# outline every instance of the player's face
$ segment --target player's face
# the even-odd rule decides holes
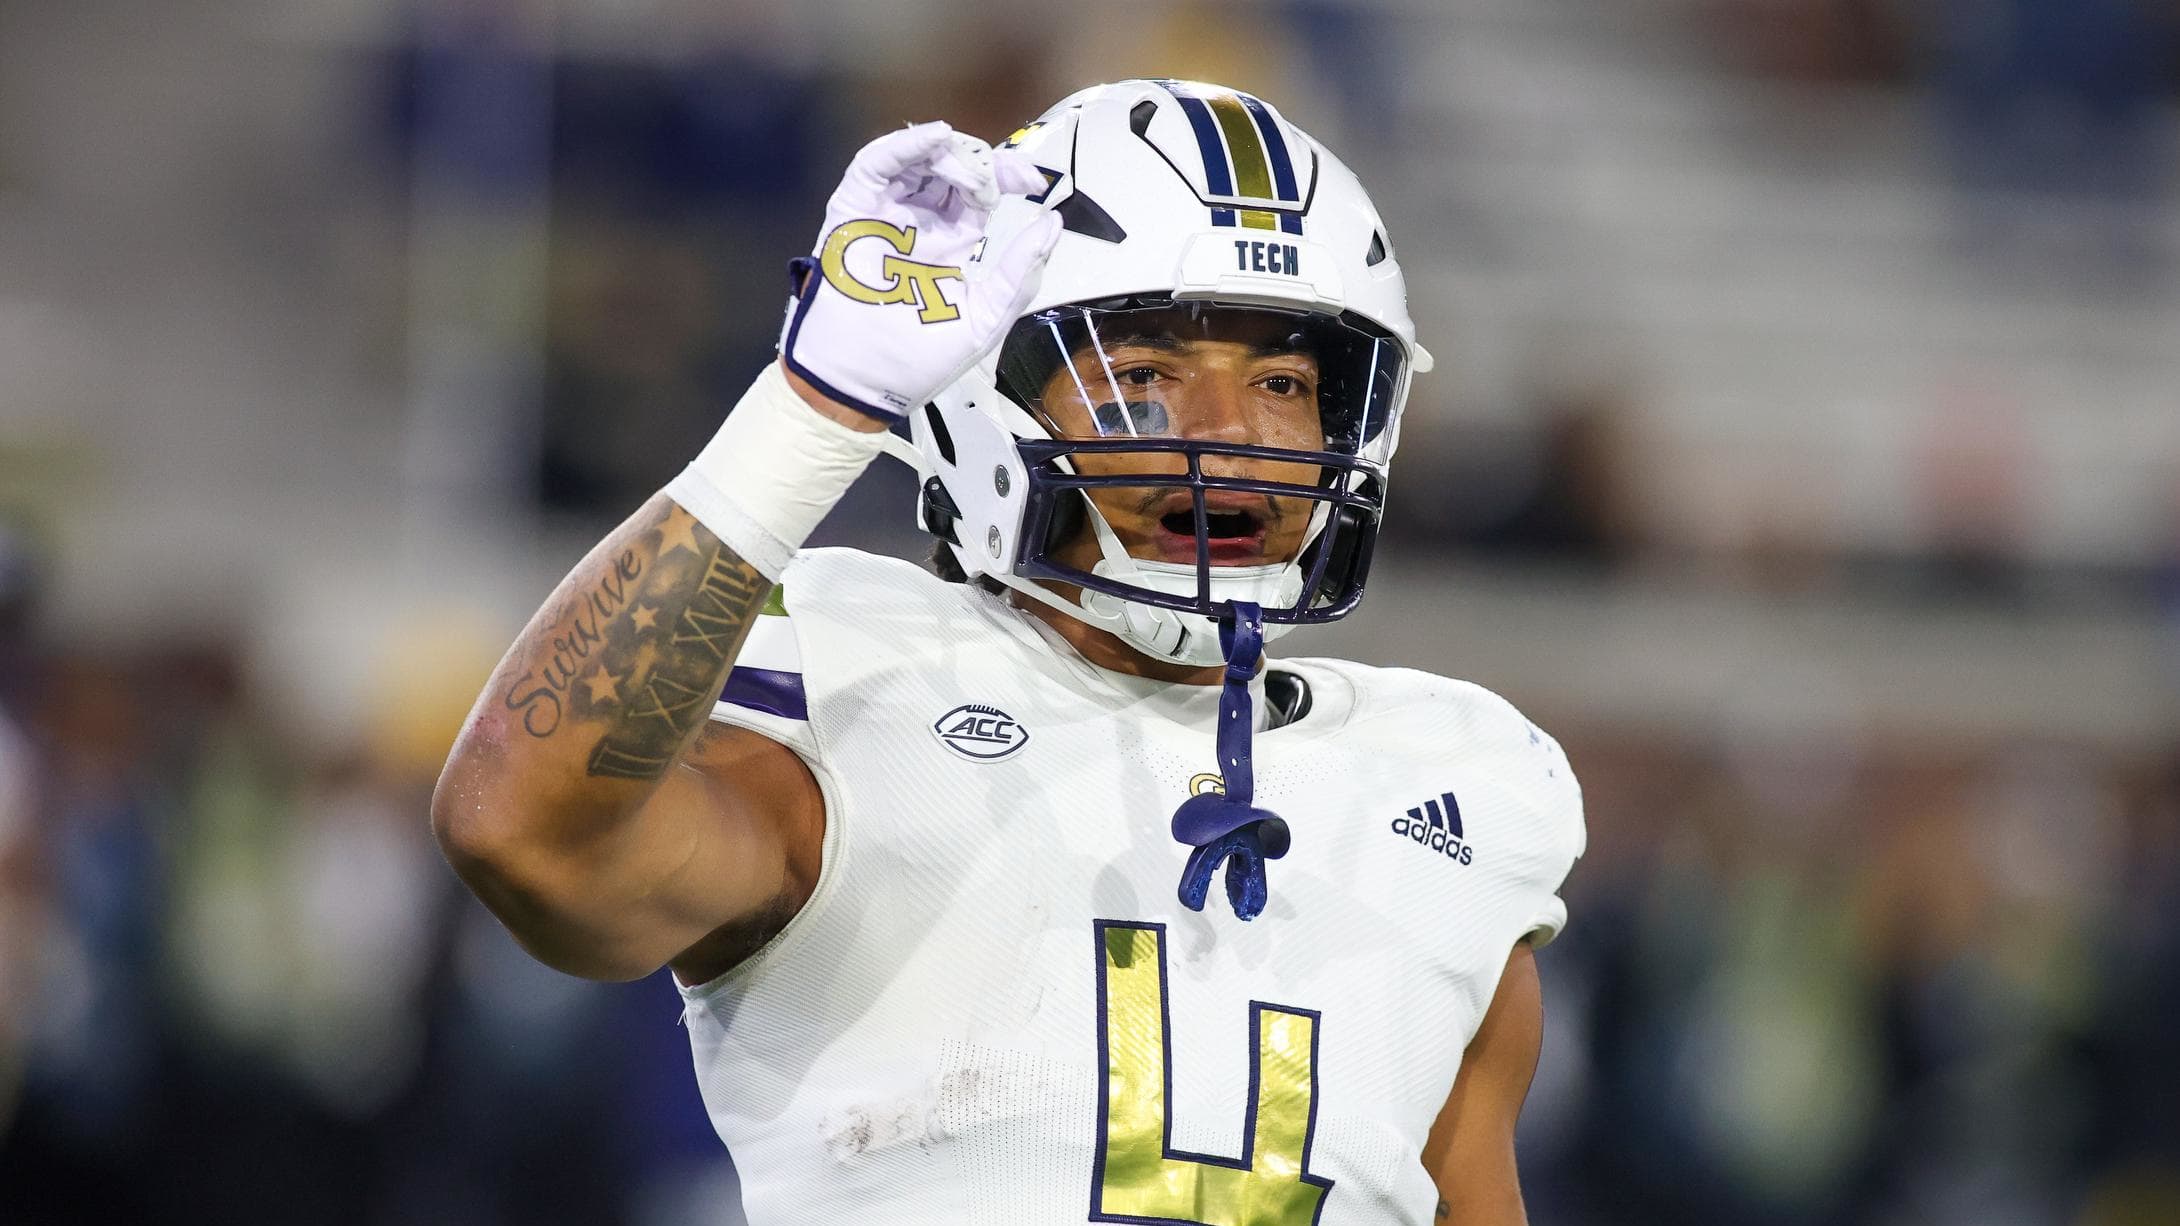
[[[1107,335],[1071,356],[1047,381],[1041,403],[1048,423],[1061,438],[1086,439],[1136,436],[1230,442],[1309,451],[1323,450],[1317,358],[1299,346],[1290,326],[1274,315],[1223,312],[1199,318],[1140,316],[1125,334]],[[1206,494],[1211,564],[1230,566],[1288,562],[1298,556],[1315,505],[1311,500],[1212,490]],[[1086,491],[1128,552],[1141,559],[1191,564],[1197,559],[1192,493],[1182,488],[1122,485]],[[1076,454],[1072,462],[1083,475],[1135,474],[1186,475],[1187,457],[1165,452]],[[1321,478],[1317,465],[1249,457],[1209,456],[1202,461],[1205,474],[1313,485]],[[1055,554],[1056,560],[1088,570],[1100,556],[1088,526]]]

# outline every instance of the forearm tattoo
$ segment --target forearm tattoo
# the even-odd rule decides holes
[[[542,631],[532,632],[528,666],[501,694],[501,703],[528,736],[538,739],[580,735],[590,741],[585,772],[592,777],[649,780],[662,776],[689,736],[708,716],[726,673],[773,585],[670,499],[663,510],[599,563]]]

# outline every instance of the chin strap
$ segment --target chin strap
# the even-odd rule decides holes
[[[1220,638],[1226,661],[1217,732],[1217,751],[1225,791],[1207,792],[1187,798],[1173,814],[1171,828],[1176,840],[1193,846],[1178,889],[1180,902],[1192,910],[1203,910],[1214,874],[1222,860],[1226,865],[1226,891],[1237,918],[1250,921],[1263,911],[1268,895],[1265,861],[1285,855],[1292,841],[1287,823],[1275,813],[1253,806],[1253,712],[1249,686],[1263,654],[1262,612],[1256,603],[1233,601],[1231,614],[1220,622]]]

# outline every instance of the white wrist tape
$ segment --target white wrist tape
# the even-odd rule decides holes
[[[698,456],[663,489],[739,556],[776,581],[808,535],[883,447],[885,431],[863,432],[827,418],[793,391],[778,363],[770,363]]]

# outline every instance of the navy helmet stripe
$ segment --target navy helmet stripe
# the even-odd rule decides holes
[[[1273,172],[1274,186],[1280,200],[1293,203],[1301,203],[1291,157],[1279,126],[1263,103],[1251,94],[1237,92],[1237,97],[1254,118],[1263,140]]]
[[[1233,157],[1208,102],[1179,81],[1162,79],[1157,82],[1175,98],[1190,122],[1205,169],[1205,191],[1210,196],[1233,196],[1237,193]],[[1274,196],[1279,202],[1300,206],[1303,202],[1291,152],[1281,128],[1264,102],[1250,94],[1234,90],[1233,96],[1251,117],[1269,169]],[[1252,213],[1252,225],[1269,226],[1270,218],[1276,215],[1279,230],[1298,236],[1305,232],[1300,212],[1283,211]],[[1236,227],[1241,218],[1235,207],[1211,206],[1211,222],[1219,227]]]
[[[1194,131],[1205,166],[1207,193],[1217,196],[1232,196],[1233,188],[1226,150],[1208,106],[1198,97],[1175,90],[1175,94]]]
[[[1279,126],[1266,105],[1252,95],[1241,93],[1239,97],[1257,123],[1272,169],[1275,189],[1282,201],[1301,204],[1300,190],[1295,176],[1292,158]],[[1295,212],[1282,212],[1278,214],[1281,231],[1300,236],[1303,232],[1302,216]]]

